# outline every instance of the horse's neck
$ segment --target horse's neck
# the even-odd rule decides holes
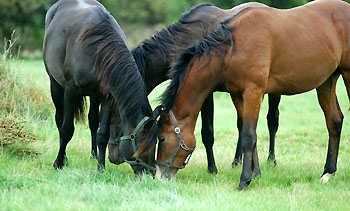
[[[146,102],[142,102],[139,108],[133,110],[134,113],[133,116],[127,116],[128,113],[131,113],[124,110],[119,110],[121,121],[121,126],[123,127],[123,131],[127,131],[130,133],[132,132],[135,127],[136,129],[136,127],[141,120],[146,116],[150,117],[152,115],[152,111],[150,105]],[[144,101],[142,100],[140,99],[140,101]]]
[[[203,64],[198,64],[194,63],[193,67],[201,69],[198,71],[190,71],[186,74],[182,88],[180,88],[178,92],[172,109],[175,115],[179,120],[179,122],[186,124],[185,127],[188,127],[193,133],[195,126],[196,120],[204,102],[211,93],[219,86],[220,76],[219,74],[213,74],[210,72],[215,72],[220,65],[216,63],[214,63],[218,65],[211,65],[209,64],[203,68]],[[212,62],[219,59],[212,58]],[[216,66],[215,69],[211,67]]]
[[[170,59],[170,57],[167,61],[158,56],[154,54],[153,54],[146,58],[148,58],[143,74],[144,74],[145,83],[147,87],[147,94],[149,94],[156,86],[165,81],[169,79]]]

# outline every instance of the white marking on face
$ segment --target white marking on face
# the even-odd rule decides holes
[[[320,180],[321,180],[321,182],[325,184],[326,183],[328,183],[329,179],[333,176],[334,176],[335,173],[331,174],[327,173],[323,175]]]

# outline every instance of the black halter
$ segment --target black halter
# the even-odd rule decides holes
[[[174,127],[174,131],[177,136],[178,143],[174,151],[171,155],[168,160],[164,161],[157,161],[157,164],[160,165],[167,166],[165,167],[176,169],[183,169],[188,163],[195,148],[191,148],[186,145],[181,137],[180,131],[181,132],[180,128],[179,128],[175,117],[172,111],[170,109],[169,113],[173,121]],[[176,155],[180,149],[180,148],[184,149],[184,150],[189,152],[190,154],[186,162],[186,159],[182,166],[177,166],[173,164],[172,163]]]
[[[109,140],[108,144],[112,144],[119,145],[120,140],[129,140],[132,142],[132,146],[134,154],[137,152],[137,148],[135,138],[136,140],[136,135],[141,126],[150,118],[146,116],[138,123],[138,124],[132,133],[128,136],[122,136],[122,130],[120,131],[116,140]],[[129,164],[136,165],[140,165],[154,172],[156,171],[156,168],[149,165],[142,161],[142,160],[139,156],[135,156],[135,161],[130,161],[125,159],[124,161]]]

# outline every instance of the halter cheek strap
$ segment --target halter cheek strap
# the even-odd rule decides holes
[[[120,141],[121,136],[122,138],[123,130],[120,130],[116,138],[108,141],[108,144],[117,145],[119,145]]]
[[[164,161],[157,161],[157,164],[160,165],[167,166],[168,168],[179,169],[183,169],[188,163],[190,159],[195,148],[191,148],[186,145],[183,140],[180,133],[181,133],[181,129],[178,126],[177,121],[173,112],[170,109],[169,113],[172,119],[174,126],[174,131],[177,137],[177,141],[178,141],[177,145],[174,151],[171,155],[168,160]],[[177,166],[173,164],[173,161],[175,157],[180,149],[181,148],[190,153],[188,158],[185,161],[182,166]]]
[[[108,144],[114,144],[119,145],[120,141],[123,140],[129,140],[131,141],[134,154],[137,152],[137,148],[135,138],[136,140],[136,135],[141,126],[150,118],[146,116],[138,123],[138,124],[131,134],[127,136],[122,136],[123,131],[121,130],[118,134],[118,138],[117,136],[116,140],[109,140]],[[135,156],[135,161],[130,161],[125,159],[124,161],[129,164],[134,165],[140,165],[154,172],[156,171],[156,168],[147,164],[144,162],[142,160],[139,156]]]

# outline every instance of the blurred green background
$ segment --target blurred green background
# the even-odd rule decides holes
[[[136,46],[141,41],[149,37],[157,31],[179,19],[182,13],[199,3],[206,2],[210,2],[219,7],[224,8],[231,8],[237,5],[249,1],[245,0],[99,0],[106,7],[119,23],[125,32],[132,48]],[[16,34],[20,39],[19,44],[21,47],[21,57],[32,58],[41,57],[42,42],[44,34],[44,21],[46,12],[53,3],[57,2],[54,0],[0,0],[0,49],[3,49],[4,37],[10,38],[12,32],[16,29]],[[259,0],[257,1],[277,8],[289,8],[304,4],[311,0]]]

